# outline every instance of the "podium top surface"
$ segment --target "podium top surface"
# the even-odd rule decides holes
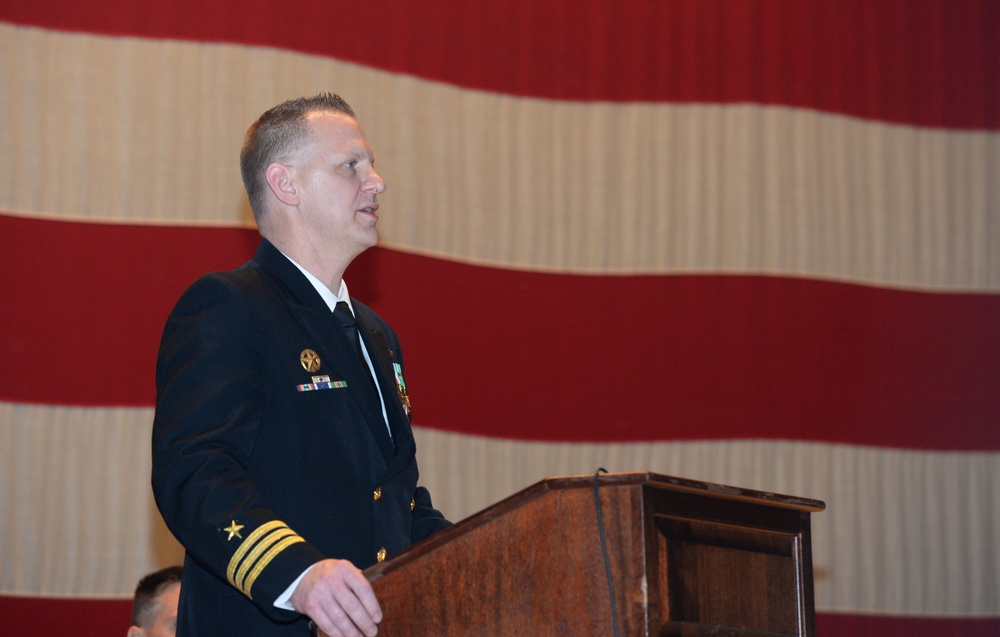
[[[692,491],[732,499],[742,499],[767,502],[772,505],[812,512],[819,512],[826,508],[825,502],[814,499],[760,491],[670,476],[650,472],[638,471],[630,472],[602,473],[596,476],[600,486],[645,484],[670,490]],[[542,491],[564,488],[579,488],[586,485],[593,486],[595,474],[572,476],[556,476],[547,478],[514,495],[526,494],[536,490]]]

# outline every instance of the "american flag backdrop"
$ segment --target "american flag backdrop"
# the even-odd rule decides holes
[[[258,242],[237,168],[243,133],[260,112],[288,98],[332,89],[355,106],[388,186],[380,208],[382,244],[358,258],[345,276],[353,293],[393,324],[404,343],[422,478],[446,516],[457,521],[547,476],[640,470],[824,500],[828,509],[812,518],[818,635],[1000,635],[1000,2],[980,0],[498,0],[494,2],[263,0],[3,0],[0,14],[0,636],[71,633],[82,637],[125,634],[134,584],[148,571],[180,561],[182,552],[158,516],[148,485],[154,366],[160,331],[174,300],[200,274],[245,263]]]

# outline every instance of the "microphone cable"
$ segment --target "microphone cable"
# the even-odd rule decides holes
[[[614,632],[615,637],[620,636],[615,596],[609,555],[606,541],[600,497],[599,496],[599,476],[603,473],[608,473],[606,469],[600,467],[595,472],[593,476],[593,485],[598,527],[607,578],[610,597]]]

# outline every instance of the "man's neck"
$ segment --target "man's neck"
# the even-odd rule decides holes
[[[337,256],[334,250],[321,252],[314,243],[290,240],[265,236],[279,251],[301,268],[308,272],[335,293],[339,288],[347,268],[356,255],[352,255],[348,258]]]

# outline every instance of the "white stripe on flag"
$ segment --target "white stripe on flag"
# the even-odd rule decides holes
[[[749,441],[615,444],[533,443],[416,429],[423,483],[430,488],[436,505],[455,522],[548,476],[590,474],[600,466],[612,471],[643,470],[753,489],[825,500],[828,510],[812,515],[816,600],[818,610],[901,614],[986,616],[1000,614],[1000,556],[996,541],[1000,531],[1000,454],[919,452],[791,441]],[[0,446],[0,469],[5,487],[0,492],[0,594],[32,595],[129,596],[137,578],[155,565],[179,562],[181,552],[160,521],[149,488],[149,438],[152,410],[55,407],[0,403],[0,440],[13,442]]]
[[[2,65],[0,110],[7,150],[0,159],[0,208],[25,214],[133,222],[244,225],[252,223],[236,165],[245,127],[264,109],[284,99],[325,89],[340,91],[354,105],[378,156],[379,168],[389,184],[380,227],[386,246],[464,261],[527,269],[598,273],[731,272],[801,276],[937,290],[1000,291],[1000,225],[990,219],[1000,205],[1000,148],[1000,134],[908,127],[787,107],[557,102],[466,90],[320,57],[262,48],[59,33],[0,24]]]

